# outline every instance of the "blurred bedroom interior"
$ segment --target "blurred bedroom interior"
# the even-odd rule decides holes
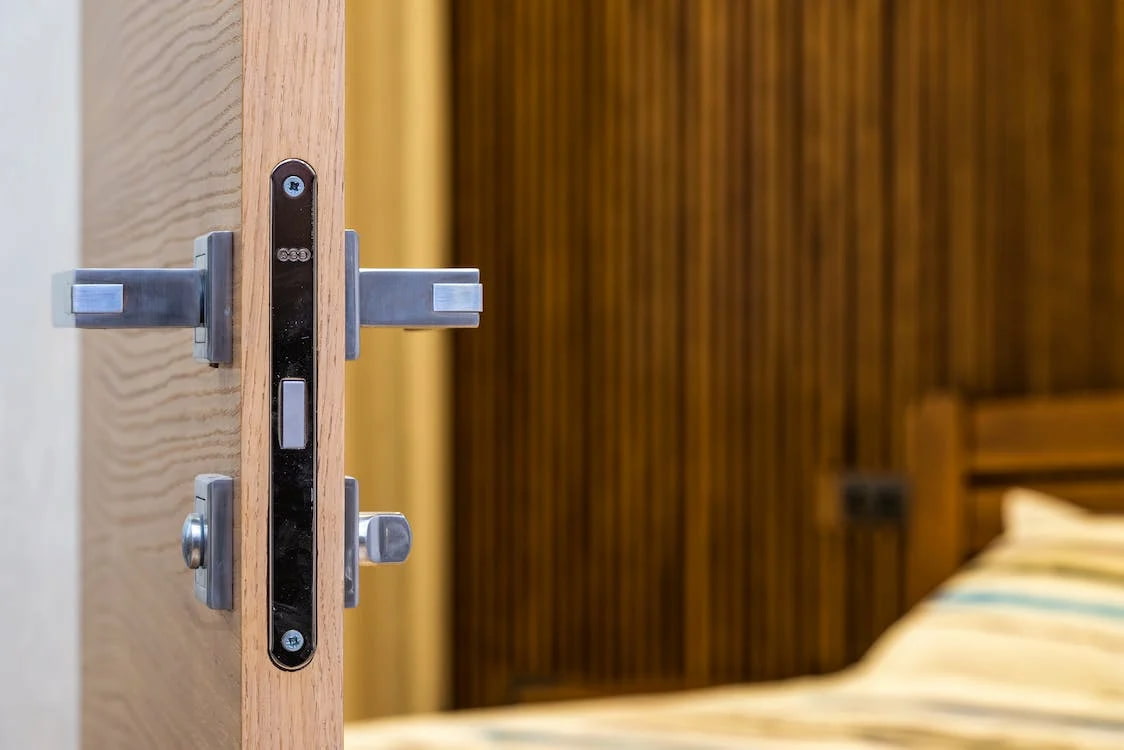
[[[448,162],[429,199],[448,226],[454,263],[479,265],[491,280],[485,324],[452,340],[446,492],[438,498],[450,544],[439,567],[395,571],[363,584],[415,597],[420,580],[445,592],[437,632],[420,606],[408,617],[347,627],[380,635],[348,674],[347,718],[521,704],[463,719],[352,726],[374,748],[438,737],[472,746],[638,742],[811,742],[871,736],[893,746],[953,746],[974,741],[1119,746],[1121,705],[1103,695],[1121,688],[1120,576],[1124,480],[1124,309],[1122,11],[1118,2],[708,0],[688,3],[455,2],[439,18],[428,54],[447,75]],[[350,25],[349,68],[388,77],[349,88],[349,132],[380,132],[381,156],[348,154],[349,178],[425,203],[424,191],[362,165],[399,163],[410,150],[396,150],[414,123],[404,111],[389,123],[378,103],[432,69],[371,62],[400,54],[393,29],[418,28],[409,10],[382,8],[395,19]],[[386,678],[375,665],[394,663],[413,692]],[[773,689],[758,683],[841,671]],[[388,227],[425,211],[371,219]],[[742,683],[714,694],[680,691]],[[638,693],[656,696],[622,702],[608,696]],[[359,365],[394,370],[400,359]],[[434,642],[406,655],[418,636]]]

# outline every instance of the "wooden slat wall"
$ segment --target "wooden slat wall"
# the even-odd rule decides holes
[[[462,707],[544,696],[767,678],[835,668],[856,657],[900,611],[902,543],[894,529],[826,529],[816,523],[815,502],[824,477],[841,468],[902,469],[905,407],[933,388],[955,388],[968,395],[1046,393],[1124,384],[1124,152],[1124,7],[1110,0],[685,0],[456,0],[452,3],[453,215],[456,259],[482,268],[488,284],[487,323],[455,346],[454,702]]]

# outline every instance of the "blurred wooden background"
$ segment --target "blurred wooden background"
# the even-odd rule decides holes
[[[901,612],[900,540],[894,527],[841,529],[821,524],[824,479],[839,469],[901,470],[904,406],[937,386],[983,395],[1124,387],[1124,5],[1110,0],[386,0],[351,0],[348,11],[348,225],[361,230],[367,265],[479,264],[488,290],[482,329],[448,335],[364,334],[364,358],[349,367],[348,470],[363,481],[364,507],[406,510],[414,521],[419,545],[409,566],[364,573],[364,607],[347,615],[347,717],[779,677],[834,669],[852,660]]]
[[[1051,392],[1124,385],[1124,3],[1099,0],[452,0],[448,28],[452,142],[450,173],[455,261],[482,267],[488,306],[481,329],[456,338],[453,412],[451,678],[455,706],[777,677],[837,668],[855,657],[900,613],[900,545],[894,528],[836,530],[816,523],[820,480],[838,468],[899,469],[905,405],[937,386],[976,394]]]
[[[360,480],[362,510],[405,511],[416,535],[408,565],[365,570],[360,577],[360,607],[345,613],[345,719],[436,709],[449,705],[449,643],[451,560],[450,458],[452,421],[450,384],[451,334],[413,333],[384,329],[363,329],[360,359],[347,365],[346,471]],[[346,224],[360,232],[363,267],[437,267],[450,265],[448,208],[449,176],[448,8],[445,0],[349,0],[346,10]]]

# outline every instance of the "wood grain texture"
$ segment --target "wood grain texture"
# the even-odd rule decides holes
[[[454,693],[461,707],[677,679],[688,685],[836,669],[859,655],[901,610],[908,541],[896,527],[842,529],[817,523],[824,479],[843,469],[906,471],[906,411],[928,392],[949,388],[971,396],[1018,396],[1124,385],[1124,266],[1118,217],[1124,216],[1123,13],[1107,0],[639,0],[635,2],[461,0],[452,2],[454,259],[483,269],[489,284],[489,313],[482,330],[458,339],[455,357]]]
[[[972,436],[961,401],[953,394],[930,396],[909,410],[906,435],[907,447],[906,469],[912,485],[907,523],[904,594],[909,605],[919,601],[944,580],[965,558],[968,546],[967,541],[968,521],[966,471]]]
[[[342,625],[344,428],[343,417],[343,294],[344,0],[243,0],[242,204],[240,322],[242,456],[239,486],[240,583],[235,605],[241,610],[241,660],[242,746],[249,748],[329,748],[342,746],[343,710]],[[268,537],[270,421],[269,313],[270,307],[269,175],[277,162],[294,157],[307,161],[317,173],[316,408],[317,412],[317,652],[308,666],[294,673],[274,668],[268,656]]]
[[[1019,399],[999,400],[983,403],[973,410],[971,429],[972,441],[971,470],[981,473],[1014,473],[1028,468],[1039,472],[1052,471],[1060,472],[1124,464],[1124,395],[1071,396],[1063,400],[1043,398],[1036,401]]]
[[[405,512],[414,531],[414,547],[407,565],[365,570],[360,581],[360,607],[345,612],[345,720],[446,708],[449,703],[449,621],[451,565],[451,376],[452,337],[475,335],[476,331],[411,333],[386,329],[363,329],[360,360],[347,365],[347,472],[360,481],[362,510]],[[366,267],[445,267],[451,265],[449,236],[448,75],[447,8],[443,0],[350,0],[347,9],[346,223],[361,234],[362,265]],[[393,606],[396,616],[388,617],[386,607]]]
[[[212,612],[194,600],[192,573],[182,566],[178,529],[192,505],[194,475],[207,472],[240,473],[240,367],[213,369],[193,362],[191,330],[160,331],[85,331],[82,336],[81,538],[82,584],[82,746],[92,748],[236,748],[240,746],[240,612]],[[84,3],[82,54],[82,264],[97,267],[190,267],[193,237],[211,230],[237,228],[240,223],[242,15],[239,2],[196,3],[102,0]]]

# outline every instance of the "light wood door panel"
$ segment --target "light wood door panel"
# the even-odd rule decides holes
[[[342,585],[343,369],[342,126],[343,0],[232,0],[184,3],[173,0],[89,0],[83,7],[83,256],[84,266],[190,266],[192,237],[216,229],[236,229],[235,360],[231,367],[209,368],[192,361],[190,330],[84,332],[82,360],[82,738],[84,748],[335,747],[342,743]],[[309,666],[293,674],[272,666],[266,648],[269,397],[268,175],[275,164],[290,156],[307,160],[318,172],[317,355],[318,465],[317,654]],[[178,528],[190,508],[193,476],[208,472],[236,477],[235,610],[212,612],[194,600],[190,575],[180,559]]]
[[[165,331],[89,331],[82,334],[82,640],[82,747],[159,747],[170,738],[199,747],[237,747],[240,739],[240,614],[207,610],[197,602],[180,554],[177,529],[191,501],[193,476],[211,471],[237,476],[240,457],[240,366],[213,369],[192,361],[190,330]],[[241,222],[241,11],[237,4],[205,4],[132,0],[86,3],[83,34],[83,180],[82,261],[85,266],[188,267],[193,237],[209,230],[237,228]]]

